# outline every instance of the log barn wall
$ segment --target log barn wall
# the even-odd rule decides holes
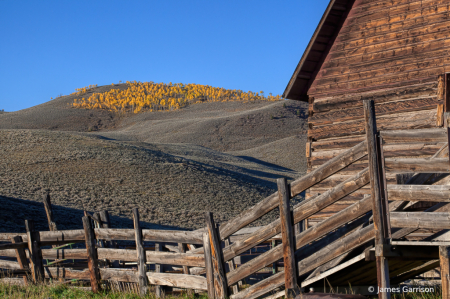
[[[363,100],[375,100],[378,130],[393,130],[431,128],[443,125],[443,118],[445,90],[444,74],[450,71],[450,0],[332,0],[329,5],[312,39],[286,89],[283,97],[309,102],[309,124],[307,150],[308,171],[313,170],[338,154],[362,141],[364,137],[364,125]],[[411,157],[432,157],[444,143],[424,143],[407,145],[388,145],[384,147],[386,157],[406,156]],[[367,167],[367,157],[321,183],[308,190],[307,198],[324,192],[328,188],[341,182]],[[370,187],[366,186],[329,207],[308,221],[308,227],[347,207],[370,192]],[[396,174],[388,174],[387,184],[397,183]]]

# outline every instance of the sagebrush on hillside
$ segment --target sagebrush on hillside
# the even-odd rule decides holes
[[[113,89],[107,92],[93,94],[87,98],[75,99],[72,106],[76,108],[95,109],[102,109],[117,112],[129,112],[138,113],[144,111],[177,110],[187,105],[202,102],[244,101],[254,101],[258,100],[277,101],[282,99],[280,95],[274,96],[270,94],[266,98],[262,91],[258,93],[250,92],[245,92],[241,90],[232,90],[205,85],[193,84],[171,83],[167,84],[163,83],[145,82],[127,82],[128,86],[127,90]],[[75,94],[79,95],[86,92],[94,86],[91,86],[79,89]]]

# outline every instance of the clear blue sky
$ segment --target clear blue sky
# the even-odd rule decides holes
[[[281,95],[330,0],[169,0],[149,1],[58,0],[32,1],[0,0],[0,109],[7,111],[16,111],[46,102],[60,94],[70,94],[78,88],[92,84],[107,85],[124,81],[194,83],[247,91],[261,91]]]

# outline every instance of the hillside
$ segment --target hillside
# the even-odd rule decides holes
[[[165,112],[146,112],[121,116],[107,111],[75,109],[68,106],[73,100],[73,96],[64,96],[44,104],[17,112],[0,114],[0,152],[3,158],[0,163],[0,200],[5,208],[0,213],[0,217],[7,222],[0,230],[23,230],[23,220],[27,217],[42,217],[42,206],[30,202],[41,201],[44,191],[49,190],[52,195],[52,201],[58,206],[61,225],[66,228],[80,227],[82,209],[93,210],[107,209],[113,213],[113,224],[132,225],[128,218],[133,207],[138,206],[147,227],[161,226],[165,227],[196,228],[203,226],[203,212],[207,210],[214,212],[219,222],[229,219],[274,191],[276,178],[283,176],[293,179],[305,171],[304,147],[305,117],[306,111],[304,103],[288,101],[222,102],[191,105],[176,111]],[[261,223],[274,216],[268,215]],[[97,87],[105,90],[112,87]]]

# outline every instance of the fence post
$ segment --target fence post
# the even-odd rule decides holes
[[[16,257],[19,264],[20,268],[24,270],[28,270],[29,269],[29,265],[27,261],[26,253],[24,248],[19,248],[15,250],[16,252]],[[11,242],[14,243],[19,243],[23,242],[23,240],[21,236],[14,236],[16,237],[11,237]],[[26,273],[22,276],[25,285],[29,285],[28,284],[27,274]]]
[[[57,229],[56,223],[54,222],[53,217],[52,209],[49,192],[47,192],[43,199],[44,206],[48,222],[49,230],[52,231],[56,231]]]
[[[207,282],[208,296],[209,299],[213,299],[215,298],[214,285],[214,279],[213,268],[211,250],[211,245],[209,235],[210,234],[205,232],[203,235],[204,257],[205,255],[205,266]]]
[[[100,274],[98,264],[98,256],[96,248],[95,236],[95,232],[93,227],[91,221],[90,217],[85,216],[82,218],[85,235],[85,240],[88,258],[88,265],[90,273],[90,277],[92,292],[97,293],[100,289]]]
[[[442,299],[449,299],[450,297],[450,266],[450,262],[449,251],[450,247],[444,246],[439,246],[440,267],[441,275]]]
[[[25,220],[25,224],[27,233],[28,243],[28,247],[30,255],[31,273],[34,284],[35,283],[44,282],[44,270],[43,263],[42,252],[40,248],[40,236],[39,232],[34,230],[34,224],[32,220]]]
[[[145,251],[143,245],[143,241],[142,230],[139,223],[139,215],[138,208],[133,208],[133,219],[135,232],[136,248],[138,264],[138,271],[139,291],[141,296],[145,296],[147,294],[148,284],[148,280],[146,274],[146,256]]]
[[[212,261],[213,268],[214,274],[214,279],[215,299],[223,299],[228,297],[228,287],[227,280],[224,269],[223,255],[220,240],[219,233],[215,225],[213,218],[213,214],[210,212],[206,212],[205,217],[206,222],[210,240]]]
[[[285,294],[286,298],[291,299],[300,294],[300,291],[297,285],[297,274],[295,262],[294,233],[293,219],[291,218],[290,201],[290,189],[288,184],[286,178],[281,178],[277,180],[279,201],[280,219],[281,223],[282,243],[284,264],[285,280]]]
[[[178,243],[178,248],[181,254],[182,253],[186,253],[187,245],[188,244],[182,243]],[[182,266],[183,272],[183,274],[189,274],[189,267],[187,266]],[[187,294],[190,298],[194,293],[194,290],[192,289],[186,289]]]
[[[156,288],[155,292],[157,298],[161,298],[164,297],[164,286],[157,285]],[[164,269],[163,265],[159,264],[155,264],[155,272],[158,273],[164,272]],[[158,252],[163,250],[163,244],[161,243],[155,243],[155,251]]]
[[[374,104],[374,100],[364,100],[363,102],[367,143],[370,177],[371,194],[373,203],[373,218],[375,233],[375,248],[378,286],[380,289],[379,298],[384,299],[390,299],[392,295],[388,291],[390,288],[388,260],[384,257],[384,249],[388,242],[390,233],[389,228],[389,222],[388,207],[386,203],[387,199],[385,196],[384,173],[380,141],[377,130]]]

